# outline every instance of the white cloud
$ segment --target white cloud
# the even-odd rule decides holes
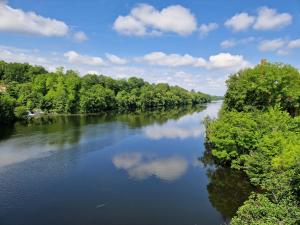
[[[237,14],[231,18],[229,19],[225,22],[225,26],[232,29],[237,32],[240,31],[246,30],[247,29],[254,23],[255,19],[255,17],[243,12],[244,13]]]
[[[209,34],[209,32],[210,32],[217,29],[218,28],[218,24],[216,23],[210,23],[208,24],[201,24],[199,28],[200,34],[201,36],[205,36]]]
[[[258,15],[256,16],[252,16],[245,12],[244,12],[237,14],[225,22],[225,26],[234,30],[235,31],[242,31],[247,29],[250,27],[252,27],[257,30],[271,30],[281,28],[285,26],[290,25],[292,22],[292,16],[288,13],[278,13],[276,9],[274,9],[266,7],[262,7],[258,9]]]
[[[153,52],[148,54],[147,54],[141,58],[138,58],[138,61],[141,61],[146,62],[152,65],[168,66],[173,67],[183,66],[187,66],[202,67],[206,65],[206,61],[202,58],[197,58],[192,56],[188,54],[183,55],[175,54],[168,54],[161,52]]]
[[[147,4],[141,4],[136,7],[132,9],[129,15],[125,16],[118,16],[114,23],[113,28],[118,32],[125,35],[141,36],[148,35],[155,35],[160,34],[165,32],[169,32],[176,33],[180,35],[189,35],[197,29],[197,24],[195,16],[190,12],[190,10],[180,5],[172,5],[164,8],[160,11],[156,9],[152,6]]]
[[[238,41],[238,43],[243,44],[248,44],[249,43],[258,40],[254,37],[250,36],[251,37],[244,38]]]
[[[286,45],[286,41],[282,39],[274,39],[272,40],[263,40],[259,45],[259,50],[264,52],[269,51],[276,51],[278,50]]]
[[[295,39],[297,40],[293,40],[289,42],[288,47],[292,49],[295,48],[300,48],[300,39]]]
[[[288,53],[290,52],[286,49],[280,49],[276,52],[278,55],[282,55],[282,56],[290,54]]]
[[[146,28],[142,23],[131,16],[119,16],[115,21],[113,26],[116,31],[122,34],[126,35],[143,36],[147,34],[146,29]]]
[[[219,88],[224,88],[225,84],[226,81],[228,77],[226,76],[224,77],[214,78],[210,77],[206,78],[206,82],[207,81],[209,86],[211,87],[221,89]]]
[[[292,49],[299,48],[300,48],[300,39],[291,40],[279,38],[278,39],[268,40],[264,40],[260,42],[259,46],[259,50],[261,51],[268,52],[266,51],[272,52],[276,52],[276,54],[281,55],[288,55]]]
[[[106,53],[105,55],[107,59],[108,59],[110,63],[118,65],[123,65],[127,63],[127,60],[118,56],[111,54]]]
[[[33,65],[40,65],[51,71],[54,71],[58,66],[62,66],[62,60],[57,60],[56,57],[50,56],[45,56],[35,49],[22,49],[9,46],[6,46],[0,45],[0,60],[3,60],[7,62],[29,63]]]
[[[3,60],[9,62],[19,62],[23,63],[26,62],[30,62],[34,64],[43,64],[47,62],[47,60],[46,59],[42,57],[37,55],[34,50],[30,50],[21,49],[5,46],[0,46],[0,60]]]
[[[104,74],[117,79],[124,78],[128,78],[132,76],[137,76],[151,83],[166,82],[172,85],[177,85],[190,90],[193,89],[197,91],[218,95],[222,95],[226,91],[226,87],[224,81],[222,86],[217,87],[216,83],[222,83],[218,79],[219,77],[223,77],[229,73],[234,72],[239,68],[238,66],[245,65],[244,63],[235,67],[218,68],[214,68],[209,60],[206,60],[204,65],[202,61],[203,66],[196,69],[189,67],[185,68],[166,66],[152,66],[148,67],[140,63],[136,65],[127,64],[127,66],[110,64],[103,60],[99,62],[90,64],[82,63],[82,58],[76,55],[85,56],[83,61],[91,62],[90,57],[83,54],[75,53],[76,57],[70,61],[68,56],[64,56],[64,53],[59,53],[43,52],[33,49],[20,49],[9,46],[0,46],[0,60],[4,60],[10,62],[27,62],[31,64],[44,66],[48,71],[54,71],[59,66],[63,66],[65,70],[72,69],[77,71],[82,75],[92,72],[98,74]],[[208,81],[207,78],[210,78],[217,82]],[[177,134],[185,132],[179,130]]]
[[[235,40],[223,40],[225,41],[221,42],[220,47],[226,49],[224,48],[229,48],[233,47],[237,44]]]
[[[0,31],[7,32],[13,32],[27,34],[31,34],[45,36],[64,36],[69,32],[69,27],[62,21],[54,19],[43,17],[38,15],[34,12],[25,12],[20,9],[14,9],[2,2],[0,5]]]
[[[235,70],[247,67],[249,64],[244,58],[242,55],[232,55],[229,53],[220,53],[216,55],[214,55],[209,57],[209,63],[208,67],[210,68],[217,69],[231,69]]]
[[[266,7],[261,7],[258,12],[258,16],[255,24],[254,25],[254,29],[261,30],[269,30],[281,28],[288,25],[292,23],[292,17],[290,14],[286,13],[276,13],[278,12],[274,9],[273,9]]]
[[[74,35],[74,39],[78,42],[82,42],[88,40],[88,38],[86,34],[84,32],[80,31],[79,32],[75,32]]]
[[[238,40],[233,39],[225,40],[222,42],[221,41],[220,47],[224,49],[233,47],[237,45],[243,44],[247,44],[256,40],[256,38],[252,37],[249,37],[245,38]]]
[[[105,64],[102,58],[98,57],[94,57],[86,55],[82,55],[74,51],[69,51],[64,54],[64,55],[68,60],[69,63],[74,64],[84,64],[94,66],[98,66],[103,65]]]
[[[197,67],[201,67],[209,69],[231,69],[242,68],[248,66],[249,64],[243,57],[242,55],[232,55],[229,53],[221,53],[209,57],[209,60],[205,60],[204,58],[198,57],[194,57],[188,54],[183,55],[175,54],[168,54],[161,52],[152,52],[138,59],[138,61],[149,63],[151,65],[155,65],[173,67],[188,66]]]

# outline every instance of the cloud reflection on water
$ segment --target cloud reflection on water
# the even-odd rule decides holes
[[[199,124],[197,124],[197,127],[193,128],[188,128],[178,127],[170,125],[162,126],[156,125],[144,128],[144,133],[147,137],[151,139],[158,140],[162,138],[172,138],[170,139],[176,138],[185,139],[191,137],[198,137],[202,135],[204,130],[202,129],[201,128]]]
[[[198,138],[205,134],[205,128],[202,122],[207,115],[213,118],[217,117],[220,106],[222,103],[221,101],[213,104],[209,104],[203,111],[187,115],[184,116],[177,120],[170,120],[163,124],[156,124],[148,126],[143,128],[143,134],[148,138],[154,140],[159,140],[164,138],[169,139],[174,139],[178,138],[182,140],[188,138]]]
[[[160,179],[168,181],[173,181],[181,177],[186,172],[188,165],[187,160],[179,156],[173,156],[166,158],[156,158],[143,156],[141,153],[136,152],[132,153],[123,153],[115,155],[112,160],[115,167],[119,169],[125,169],[129,176],[135,179],[142,180],[154,176]]]
[[[0,151],[0,168],[25,161],[31,159],[39,158],[49,156],[53,152],[58,150],[57,146],[50,144],[44,139],[39,135],[34,135],[34,137],[19,137],[11,139],[7,141],[1,146]],[[66,144],[62,146],[61,145],[61,149],[69,145]]]

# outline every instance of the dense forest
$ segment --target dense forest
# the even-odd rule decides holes
[[[48,113],[72,114],[73,113],[96,113],[109,110],[129,110],[179,106],[194,105],[208,102],[217,97],[213,97],[200,92],[189,91],[177,86],[170,86],[164,83],[156,84],[151,84],[139,78],[133,77],[127,79],[121,79],[117,80],[107,76],[91,74],[80,77],[78,73],[72,70],[67,70],[65,73],[63,68],[58,68],[56,72],[49,72],[44,68],[40,66],[33,66],[28,64],[14,63],[7,63],[0,60],[0,123],[8,123],[17,119],[24,119],[28,116],[28,112],[42,111]]]
[[[243,70],[231,76],[227,82],[228,88],[219,118],[215,120],[207,119],[206,123],[207,129],[207,142],[210,147],[211,153],[215,160],[219,165],[231,167],[245,172],[253,185],[257,187],[258,191],[251,194],[248,200],[239,209],[231,222],[233,225],[252,224],[300,224],[300,218],[300,93],[300,74],[298,70],[289,65],[269,63],[263,60],[262,63],[253,68]]]

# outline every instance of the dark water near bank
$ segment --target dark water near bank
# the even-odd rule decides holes
[[[201,160],[205,150],[204,141],[204,128],[201,122],[205,116],[215,117],[222,103],[211,103],[206,107],[195,109],[175,109],[167,111],[129,114],[82,116],[63,116],[37,119],[26,125],[16,124],[9,127],[1,126],[0,137],[0,225],[62,225],[66,224],[79,225],[169,225],[222,224],[229,221],[236,210],[248,196],[251,187],[241,173],[227,169],[214,167]]]

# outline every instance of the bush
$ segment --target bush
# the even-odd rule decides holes
[[[279,64],[263,63],[252,69],[246,69],[234,75],[227,81],[228,89],[225,98],[223,109],[219,119],[212,121],[207,121],[207,140],[211,147],[213,156],[223,163],[230,164],[234,168],[243,169],[249,177],[252,184],[259,186],[261,193],[252,195],[237,212],[237,216],[233,218],[232,224],[264,224],[268,225],[279,224],[300,224],[300,174],[300,118],[296,116],[300,111],[300,74],[296,69],[288,65]]]
[[[28,111],[26,107],[24,106],[19,106],[14,109],[14,113],[15,117],[19,120],[26,120],[28,117]]]
[[[4,93],[5,94],[0,93],[0,123],[8,123],[14,120],[15,119],[14,115],[15,99],[10,96],[9,95]]]
[[[300,215],[300,211],[296,204],[287,201],[283,201],[279,204],[276,204],[270,201],[265,195],[261,194],[252,194],[250,198],[244,204],[244,205],[240,207],[237,213],[237,216],[232,219],[231,224],[234,225],[272,225],[279,224],[290,225],[299,224],[300,220],[299,221]]]

